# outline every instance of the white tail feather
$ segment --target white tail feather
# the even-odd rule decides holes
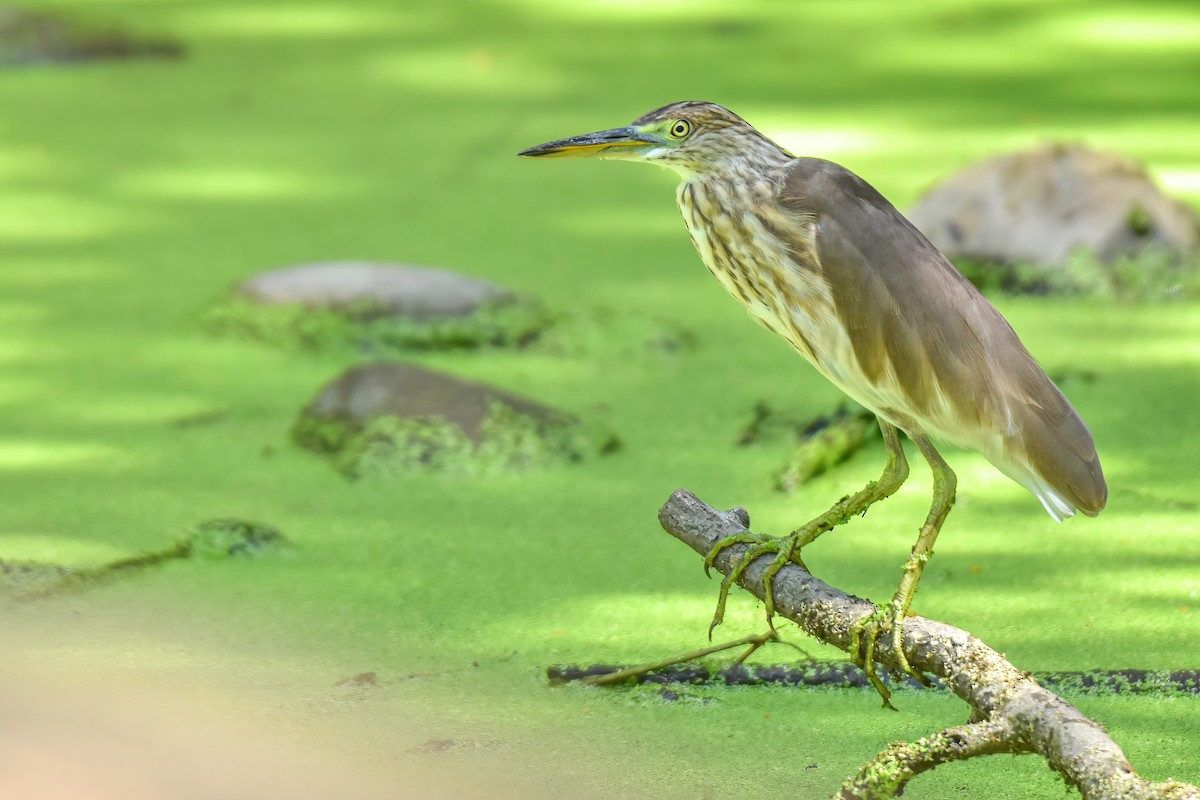
[[[1006,463],[998,459],[989,459],[995,467],[1011,479],[1031,492],[1042,504],[1047,513],[1058,523],[1075,515],[1076,507],[1060,494],[1043,479],[1026,466],[1022,464]]]

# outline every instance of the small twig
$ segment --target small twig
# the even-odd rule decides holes
[[[715,653],[749,644],[749,649],[737,659],[738,664],[764,644],[779,639],[776,631],[770,630],[761,634],[750,636],[697,650],[685,654],[646,664],[627,668],[604,674],[583,676],[580,681],[592,685],[606,685],[623,682],[630,679],[677,664],[696,660]]]

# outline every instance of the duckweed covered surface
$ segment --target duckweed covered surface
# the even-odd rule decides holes
[[[795,151],[837,159],[864,175],[903,208],[923,186],[980,156],[1051,137],[1078,138],[1146,160],[1172,191],[1200,201],[1197,14],[1187,3],[725,3],[379,2],[110,0],[55,4],[57,10],[183,41],[184,58],[0,70],[0,406],[0,559],[88,568],[168,547],[200,519],[244,517],[278,528],[293,546],[255,559],[175,560],[95,590],[6,608],[0,620],[6,686],[87,687],[92,697],[131,695],[179,728],[195,717],[267,731],[290,753],[343,763],[348,775],[432,797],[696,798],[780,794],[819,798],[884,745],[964,720],[962,705],[947,696],[901,692],[893,715],[870,692],[704,687],[669,702],[654,691],[548,687],[544,667],[559,663],[633,663],[700,646],[716,596],[695,557],[657,529],[656,510],[680,486],[717,505],[749,507],[756,529],[782,532],[879,473],[883,451],[874,444],[789,497],[771,489],[791,442],[736,446],[741,426],[761,401],[808,418],[835,408],[839,393],[736,307],[700,266],[677,217],[669,174],[611,163],[523,163],[512,154],[538,141],[619,124],[668,101],[694,97],[723,102]],[[1094,429],[1112,491],[1103,515],[1055,526],[1033,499],[974,454],[950,452],[961,489],[915,609],[967,628],[1029,670],[1176,669],[1200,667],[1200,412],[1200,305],[997,297],[997,303]],[[209,335],[203,316],[235,283],[262,269],[329,258],[434,264],[486,278],[559,308],[620,309],[576,348],[413,353],[410,360],[524,394],[611,428],[625,446],[612,456],[520,474],[426,474],[349,482],[288,440],[289,425],[313,391],[358,357],[348,348],[295,349]],[[823,578],[863,596],[889,597],[929,497],[929,477],[921,468],[893,500],[818,543],[805,559]],[[1200,781],[1200,698],[1077,696],[1074,701],[1106,726],[1145,776]],[[1036,759],[994,758],[946,767],[913,783],[911,796],[1060,798],[1064,786]],[[693,346],[650,348],[626,319],[663,319],[695,334]],[[734,600],[724,630],[731,638],[761,629],[761,608]],[[378,685],[334,686],[371,670]]]

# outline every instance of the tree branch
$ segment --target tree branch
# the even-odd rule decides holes
[[[1098,724],[1039,684],[969,632],[936,621],[915,615],[904,620],[902,645],[912,667],[943,679],[949,689],[971,707],[971,723],[937,733],[911,744],[890,746],[844,783],[837,798],[872,800],[896,797],[909,779],[942,763],[996,752],[1037,753],[1087,800],[1200,800],[1200,788],[1177,782],[1152,783],[1138,776],[1120,749]],[[873,604],[825,584],[797,565],[789,564],[774,579],[776,613],[793,620],[812,637],[848,652],[852,624],[875,611]],[[704,556],[718,540],[747,531],[750,518],[743,508],[722,513],[682,490],[675,492],[659,512],[662,528]],[[745,570],[738,584],[761,599],[764,595],[762,575],[771,558],[761,558]],[[895,673],[900,667],[889,636],[880,636],[876,643],[875,659]],[[714,566],[726,575],[736,566],[748,546],[736,544],[719,554]]]
[[[1024,752],[1013,747],[1017,738],[1009,725],[1001,722],[983,721],[953,727],[932,734],[912,743],[893,743],[844,782],[838,798],[890,798],[898,796],[912,778],[941,764],[962,760],[981,755]]]

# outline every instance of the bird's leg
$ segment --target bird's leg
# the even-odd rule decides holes
[[[957,482],[956,476],[925,434],[911,437],[931,467],[933,478],[933,500],[931,508],[905,566],[899,588],[888,606],[857,621],[851,629],[851,656],[862,669],[883,698],[885,707],[890,707],[889,694],[875,672],[874,658],[875,642],[884,628],[890,629],[893,653],[905,673],[924,683],[926,678],[911,667],[903,650],[903,620],[908,613],[925,565],[932,555],[938,533],[954,502]]]
[[[794,562],[807,569],[800,556],[801,549],[829,530],[866,511],[871,505],[893,494],[909,475],[909,469],[897,428],[882,419],[878,419],[888,456],[886,465],[879,479],[870,483],[858,492],[844,497],[820,516],[782,537],[771,537],[749,531],[720,541],[707,554],[704,564],[706,575],[720,553],[734,544],[750,544],[749,548],[735,567],[722,581],[716,610],[709,629],[710,639],[713,629],[722,622],[728,594],[748,566],[761,556],[774,554],[774,558],[764,573],[764,600],[768,624],[772,621],[775,610],[773,591],[773,581],[778,572],[789,562]]]
[[[797,551],[817,539],[820,535],[849,520],[852,516],[864,514],[871,505],[888,497],[896,491],[908,477],[909,468],[897,428],[881,419],[878,420],[887,453],[887,462],[879,480],[869,483],[859,492],[844,497],[826,512],[790,534],[797,537],[796,547]]]

